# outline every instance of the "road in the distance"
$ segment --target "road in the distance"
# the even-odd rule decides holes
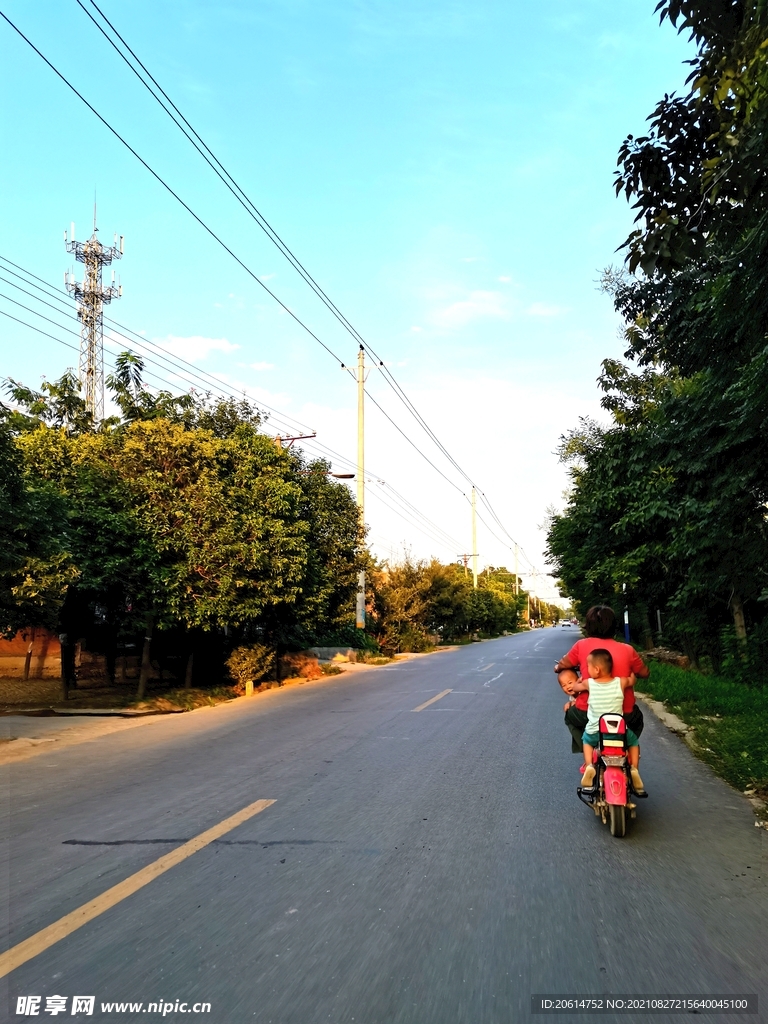
[[[644,780],[650,794],[625,839],[616,841],[576,796],[578,758],[572,754],[551,665],[573,642],[574,631],[550,628],[264,695],[201,714],[179,716],[8,766],[11,944],[18,943],[198,833],[262,797],[277,803],[8,975],[9,1020],[14,1020],[17,995],[96,995],[96,1020],[101,1002],[210,1001],[215,1024],[505,1024],[529,1019],[531,993],[637,994],[758,993],[768,1020],[765,960],[768,938],[764,830],[754,828],[750,808],[649,715],[642,739]],[[448,687],[454,691],[417,713],[411,710]],[[121,1019],[151,1020],[144,1011]],[[652,1019],[632,1013],[625,1022]]]

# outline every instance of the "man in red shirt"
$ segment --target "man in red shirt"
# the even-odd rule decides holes
[[[559,674],[565,669],[578,670],[583,680],[588,678],[587,657],[592,650],[600,648],[608,650],[612,657],[614,674],[620,677],[634,673],[639,678],[648,678],[649,670],[638,653],[631,645],[613,640],[616,630],[616,618],[613,609],[605,605],[591,607],[585,616],[585,629],[586,637],[576,642],[569,651],[555,666],[555,672]],[[572,751],[579,754],[582,750],[581,737],[587,722],[588,688],[585,683],[573,683],[568,675],[560,684],[565,692],[574,695],[576,699],[565,712],[565,723],[572,735]],[[644,726],[642,712],[635,702],[634,689],[628,687],[624,693],[623,714],[628,727],[639,737]]]

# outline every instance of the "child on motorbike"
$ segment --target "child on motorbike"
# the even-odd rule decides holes
[[[635,676],[613,677],[613,660],[609,651],[599,648],[590,652],[587,657],[589,695],[587,724],[582,738],[585,766],[582,778],[582,788],[591,788],[594,782],[596,771],[593,761],[593,749],[599,742],[599,721],[601,716],[607,714],[622,715],[624,691],[635,684]],[[637,735],[627,727],[626,738],[632,785],[637,794],[645,791],[639,772],[639,748]]]
[[[562,690],[569,698],[567,702],[563,707],[563,711],[567,711],[572,707],[576,700],[573,688],[579,682],[580,678],[577,670],[569,668],[563,669],[558,673],[558,682]]]

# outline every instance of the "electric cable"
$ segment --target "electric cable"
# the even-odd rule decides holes
[[[416,444],[395,422],[366,388],[365,392],[368,397],[386,418],[405,439],[429,464],[442,477],[455,489],[462,494],[461,488],[448,478],[426,455]]]
[[[429,426],[381,358],[330,298],[267,220],[179,109],[139,57],[94,0],[88,1],[164,98],[161,99],[106,31],[86,8],[81,0],[75,0],[83,11],[147,90],[164,110],[250,216],[268,236],[328,309],[357,342],[377,359],[385,380],[448,461],[469,483],[473,482]],[[171,107],[171,111],[163,100]]]
[[[447,544],[441,539],[428,532],[428,530],[416,520],[407,516],[404,512],[400,511],[385,500],[381,494],[375,490],[370,490],[368,493],[373,496],[391,511],[398,515],[403,519],[411,526],[436,543],[442,548],[455,551],[455,546]]]
[[[79,347],[67,342],[0,309],[0,313],[10,319],[57,342],[58,343],[79,353]],[[47,317],[0,293],[0,297],[12,302],[60,329],[80,339],[79,333],[59,324]],[[146,371],[146,376],[154,379],[172,389],[174,385],[165,378],[151,371]],[[106,364],[110,370],[116,370],[116,364]]]
[[[414,511],[412,513],[392,505],[387,501],[374,489],[369,489],[368,494],[381,501],[387,508],[442,548],[453,550],[461,545],[448,535],[436,524],[409,502],[384,480],[377,478]],[[48,338],[75,352],[79,352],[79,347],[10,314],[0,309],[0,314],[31,330]],[[79,333],[57,323],[44,315],[0,292],[0,297],[5,299],[48,322],[55,327],[79,338]],[[146,372],[148,376],[173,389],[173,384],[165,378],[153,372]],[[105,358],[105,363],[108,369],[113,370],[117,367]],[[345,460],[343,456],[339,456],[339,460],[348,462],[349,466],[355,466],[349,460]]]
[[[249,275],[262,288],[319,344],[344,368],[348,369],[343,361],[260,279],[208,225],[139,154],[96,109],[11,20],[4,12],[0,11],[0,15],[61,80],[91,111],[102,123],[131,153],[169,193],[198,223]],[[425,421],[375,350],[367,344],[341,313],[337,310],[339,316],[358,340],[379,362],[384,378],[442,453],[460,474],[472,484],[471,478],[459,465]],[[420,455],[445,479],[457,490],[462,493],[460,488],[447,477],[395,423],[370,394],[368,395],[389,421],[409,442]],[[325,296],[329,305],[336,309],[333,303]],[[306,279],[312,277],[305,270]],[[317,290],[322,291],[312,278]],[[99,12],[104,17],[101,11],[94,5]],[[275,232],[269,229],[278,238]]]
[[[453,549],[460,548],[464,545],[449,534],[441,527],[423,513],[391,485],[385,480],[381,479],[376,481],[385,487],[389,497],[398,502],[413,514],[423,519],[437,534],[441,535],[446,545]]]
[[[160,346],[111,318],[104,316],[104,322],[120,327],[120,331],[110,327],[110,333],[124,338],[128,343],[146,350],[162,359],[170,365],[174,374],[192,384],[183,374],[190,370],[185,371],[184,367],[189,367],[196,372],[192,374],[210,391],[220,390],[225,397],[242,398],[244,394],[202,368],[178,356],[171,356]],[[67,293],[9,260],[0,254],[0,259],[10,264],[54,291],[55,295],[32,282],[26,282],[66,306],[66,314],[77,320],[76,314],[71,311],[71,301]],[[311,428],[292,417],[275,409],[256,397],[253,401],[272,414],[273,422],[281,422],[290,430],[299,429],[310,432]],[[40,302],[44,301],[26,291],[17,284],[0,275],[0,279]],[[24,282],[24,278],[12,271],[6,271]],[[121,331],[126,331],[137,339],[127,338]]]
[[[412,513],[424,520],[427,525],[428,529],[432,531],[430,534],[424,528],[413,522],[406,515],[401,516],[412,525],[416,526],[425,536],[429,536],[431,540],[436,540],[442,546],[448,549],[459,547],[462,545],[449,535],[440,527],[422,513],[403,496],[384,480],[379,478],[380,481],[392,491],[392,495],[394,500],[398,499],[412,510]],[[76,336],[79,336],[78,332],[73,331],[66,327],[47,317],[35,310],[0,292],[0,298],[3,298],[9,301],[23,309],[43,319],[49,323]],[[0,280],[4,280],[9,284],[31,297],[36,301],[42,302],[43,304],[57,312],[72,319],[78,319],[69,309],[63,310],[59,310],[50,303],[46,302],[12,282],[9,281],[0,275]],[[509,547],[509,545],[500,538],[478,513],[478,518],[497,541],[504,546]],[[165,377],[163,377],[151,371],[147,371],[148,375],[166,385],[169,387],[173,388],[173,384]],[[490,507],[486,499],[486,504],[503,531],[515,544],[514,539],[509,535],[503,525]],[[172,367],[171,372],[182,380],[184,380],[188,383],[192,383],[188,378],[181,375]],[[148,359],[149,362],[156,366],[159,366],[168,372],[166,367],[161,366],[156,360]],[[529,564],[536,575],[537,571],[535,567],[523,552],[525,559]],[[113,337],[107,336],[107,341],[115,345],[115,340]],[[354,464],[349,460],[345,460],[350,467],[354,468]],[[372,399],[377,406],[382,409],[374,399]],[[404,435],[409,442],[413,444],[407,436],[408,435]],[[391,510],[395,511],[391,506],[385,503]],[[76,350],[74,346],[69,345],[67,346]],[[130,339],[124,338],[124,340],[131,342]],[[333,453],[339,459],[338,453]],[[32,327],[32,325],[25,324],[25,326]],[[377,493],[374,491],[370,491],[369,493]],[[20,323],[25,323],[22,321],[16,321]],[[520,551],[519,544],[518,546],[518,552]],[[57,341],[61,339],[53,339]],[[478,492],[483,496],[482,492]],[[462,496],[466,498],[466,494]],[[442,536],[438,536],[438,534],[442,534]],[[330,452],[332,450],[326,449]],[[51,335],[46,336],[53,337]]]
[[[413,509],[413,514],[409,514],[403,509],[391,504],[376,489],[370,488],[367,493],[379,501],[405,522],[444,549],[450,551],[462,546],[422,513],[390,485],[385,480],[380,481],[384,485]],[[79,352],[79,347],[63,340],[0,309],[0,314],[33,331],[51,339],[75,352]],[[19,303],[10,299],[15,304],[39,316],[60,329],[79,337],[78,334]],[[167,380],[152,372],[147,375],[171,387],[174,386]],[[478,517],[495,539],[504,546],[504,542],[495,534],[480,516]],[[108,368],[114,370],[115,366],[108,363],[105,359]],[[534,569],[533,576],[541,575]],[[9,299],[0,293],[0,297]],[[424,521],[419,523],[419,518]]]
[[[61,80],[91,111],[101,122],[169,193],[198,223],[248,274],[265,291],[319,344],[345,369],[345,363],[301,320],[209,226],[139,154],[96,109],[11,20],[4,12],[0,11],[0,15]],[[367,344],[343,316],[339,314],[350,329],[368,351],[378,359],[384,378],[455,469],[471,483],[471,479],[459,465],[425,421],[375,350]],[[399,427],[396,428],[445,480],[450,479],[436,467]],[[373,398],[374,402],[392,424],[397,425]],[[491,509],[494,518],[500,522],[495,512]],[[461,489],[449,481],[461,493]]]
[[[79,332],[74,331],[67,327],[60,324],[34,309],[23,304],[1,292],[0,297],[8,301],[45,320],[49,323],[80,338]],[[148,375],[165,384],[170,388],[174,388],[174,384],[165,377],[163,377],[152,371],[144,369],[144,372]],[[155,360],[130,350],[132,354],[139,354],[145,364],[149,363],[155,366],[159,366],[162,371],[169,372],[168,368],[163,366]],[[65,312],[54,307],[50,304],[33,296],[36,300],[53,309],[61,315],[69,316],[73,319],[77,319],[75,314]],[[194,390],[194,383],[175,370],[171,369],[172,373],[177,376],[180,380],[192,385],[192,390]],[[116,344],[115,339],[108,334],[103,340],[107,343]],[[123,339],[130,344],[137,344],[128,339]],[[1,275],[0,280],[6,280]],[[24,294],[30,294],[25,291]]]
[[[305,324],[214,231],[140,155],[76,88],[8,17],[4,12],[0,11],[0,15],[74,94],[78,97],[99,120],[128,150],[156,180],[241,267],[245,272],[289,314],[296,323],[342,366],[345,365],[342,359]]]

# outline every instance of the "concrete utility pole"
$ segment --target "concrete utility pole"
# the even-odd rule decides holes
[[[365,352],[361,344],[358,354],[357,379],[358,391],[358,428],[357,461],[357,501],[361,525],[364,525],[365,488],[364,465],[364,388],[366,379],[365,364]],[[358,590],[356,604],[356,628],[364,629],[366,624],[365,613],[365,603],[366,587],[365,570],[359,572],[358,583]]]
[[[477,590],[478,582],[478,563],[477,540],[476,505],[476,491],[474,485],[472,488],[472,497],[471,501],[472,507],[472,538],[473,586]]]
[[[64,233],[66,250],[75,255],[75,259],[85,265],[85,278],[82,284],[70,278],[69,272],[65,272],[65,286],[78,302],[77,315],[81,322],[81,336],[79,366],[80,387],[88,410],[96,422],[104,418],[103,327],[103,306],[122,295],[122,286],[115,286],[113,270],[111,287],[102,288],[102,267],[123,256],[123,235],[110,247],[103,246],[97,237],[96,208],[94,204],[94,221],[93,234],[87,242],[77,242],[74,237],[74,224],[71,225],[71,239]]]

